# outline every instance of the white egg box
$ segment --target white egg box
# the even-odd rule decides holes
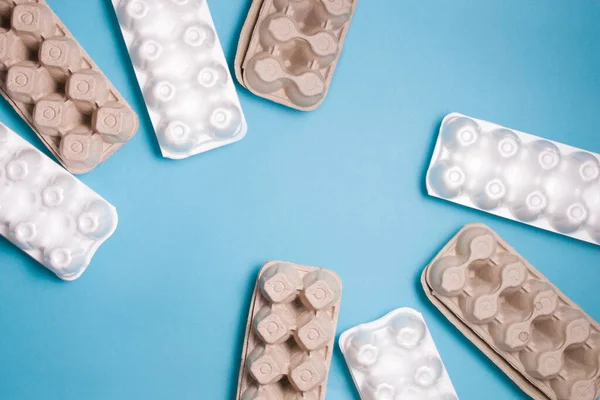
[[[451,113],[444,118],[426,178],[427,191],[430,195],[503,217],[596,244],[600,244],[600,155],[526,133],[506,128],[493,123],[465,116],[458,113]]]
[[[456,400],[458,397],[421,313],[409,308],[399,308],[375,321],[359,325],[346,331],[340,336],[339,344],[362,400],[398,399],[447,400]]]
[[[163,156],[174,159],[181,159],[238,141],[244,137],[247,131],[247,126],[235,88],[206,0],[112,0],[134,68]]]
[[[86,269],[99,246],[112,235],[117,226],[118,218],[114,207],[14,132],[0,123],[0,234],[20,248],[26,253],[64,280],[73,280],[79,277]]]

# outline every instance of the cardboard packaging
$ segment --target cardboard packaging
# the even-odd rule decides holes
[[[325,396],[327,378],[330,366],[341,299],[342,284],[340,279],[334,272],[319,268],[278,261],[273,261],[265,264],[260,271],[251,304],[245,338],[236,399],[241,400],[323,400]]]
[[[5,0],[0,3],[0,18],[9,28],[0,29],[0,92],[27,122],[59,161],[72,173],[78,174],[88,172],[109,157],[134,135],[138,127],[138,119],[136,114],[58,18],[43,0]]]
[[[235,70],[238,81],[256,95],[295,109],[306,111],[314,110],[323,102],[331,82],[356,6],[357,0],[254,0],[241,33],[235,60]]]
[[[600,325],[564,294],[493,231],[483,224],[470,224],[460,230],[424,270],[421,282],[427,296],[444,315],[454,325],[532,398],[548,400],[595,400],[600,394]]]

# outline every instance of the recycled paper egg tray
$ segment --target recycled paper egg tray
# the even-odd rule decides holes
[[[265,263],[259,274],[251,305],[245,339],[237,395],[237,400],[323,400],[325,396],[326,382],[332,356],[336,328],[341,298],[341,281],[335,273],[324,269],[277,261]]]
[[[256,94],[281,104],[304,111],[312,110],[318,107],[324,99],[333,76],[356,5],[357,0],[254,0],[241,33],[235,63],[236,76],[240,83]]]
[[[112,0],[121,28],[161,149],[163,156],[175,159],[183,158],[237,141],[243,138],[247,130],[246,124],[237,95],[213,22],[206,0]]]
[[[346,331],[340,336],[339,343],[356,385],[363,400],[394,399],[435,400],[457,400],[458,398],[425,322],[421,314],[411,308],[400,308],[375,321],[357,326]]]
[[[73,280],[80,276],[87,267],[96,250],[115,230],[117,223],[117,214],[113,206],[67,172],[61,167],[4,125],[0,124],[0,234],[12,242],[33,258],[65,280]]]
[[[464,227],[444,248],[426,268],[422,276],[422,283],[427,296],[440,311],[514,381],[533,398],[559,400],[593,400],[600,395],[600,326],[572,301],[551,283],[493,231],[483,224],[472,224]]]
[[[53,12],[43,0],[5,0],[0,3],[0,86],[2,94],[28,123],[60,162],[72,173],[83,173],[92,169],[119,149],[121,145],[134,135],[138,126],[137,116]]]
[[[429,194],[461,204],[596,244],[600,244],[600,155],[555,142],[453,112],[444,118],[427,176],[427,187]]]

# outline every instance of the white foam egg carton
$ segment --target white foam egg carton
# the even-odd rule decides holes
[[[425,322],[421,314],[411,308],[399,308],[375,321],[359,325],[346,331],[340,336],[339,343],[362,400],[402,399],[407,400],[455,400],[459,398],[456,393]]]
[[[97,249],[116,229],[118,218],[114,207],[14,132],[0,123],[0,234],[20,248],[63,280],[73,280],[79,277],[87,267]]]
[[[551,231],[600,245],[600,155],[495,124],[453,112],[444,118],[426,179],[428,193],[433,196]]]
[[[246,121],[214,25],[206,0],[112,0],[127,48],[141,89],[164,157],[175,159],[181,159],[235,142],[243,138],[247,131]]]

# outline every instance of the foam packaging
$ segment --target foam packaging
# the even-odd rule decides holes
[[[424,270],[421,281],[426,294],[436,307],[469,339],[526,392],[535,399],[570,400],[592,400],[600,396],[600,325],[589,316],[494,232],[483,224],[471,224],[464,227],[442,250]]]
[[[138,127],[137,115],[112,85],[63,24],[43,0],[1,0],[0,5],[0,19],[3,23],[0,29],[0,91],[16,110],[30,125],[58,160],[72,173],[83,173],[89,171],[109,157],[134,135]]]
[[[399,308],[375,321],[357,326],[346,331],[340,336],[339,343],[362,400],[400,399],[413,400],[454,400],[458,398],[425,322],[421,314],[411,308]]]
[[[55,273],[60,279],[73,280],[79,277],[87,267],[97,249],[114,231],[117,225],[117,214],[114,207],[42,153],[5,126],[0,123],[0,234],[12,242],[33,258]]]
[[[340,305],[342,285],[339,277],[333,271],[279,261],[267,262],[260,271],[251,304],[245,338],[236,400],[321,400],[325,398],[327,378],[333,351],[335,334]]]
[[[235,142],[243,138],[247,130],[246,122],[237,95],[213,22],[206,0],[112,0],[143,96],[164,157],[180,159]]]
[[[257,95],[292,108],[306,111],[315,109],[323,102],[332,79],[356,6],[357,0],[254,0],[242,30],[235,61],[236,76],[239,82]]]
[[[427,176],[427,188],[430,195],[489,212],[493,214],[525,223],[596,244],[600,244],[600,155],[555,142],[453,112],[444,118]]]

